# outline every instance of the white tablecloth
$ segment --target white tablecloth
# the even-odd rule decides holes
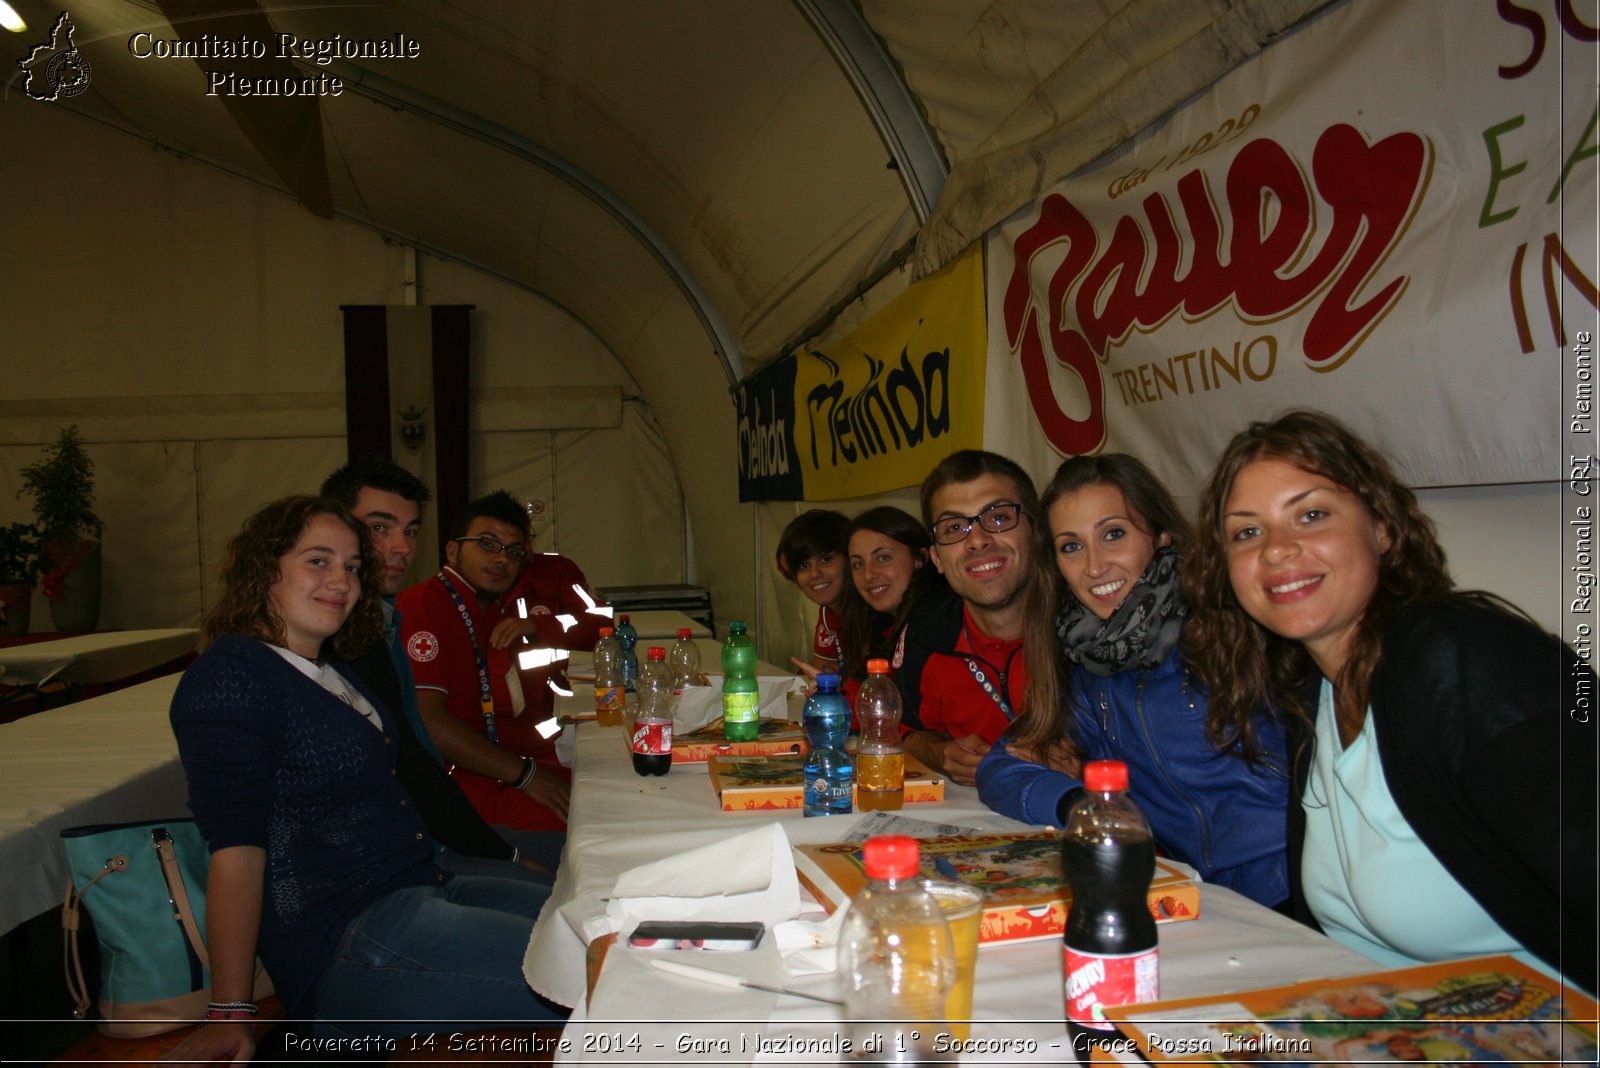
[[[794,843],[842,839],[855,817],[803,818],[801,811],[722,813],[701,765],[679,765],[664,777],[639,777],[632,772],[620,731],[585,723],[577,726],[573,803],[566,857],[552,897],[534,930],[524,969],[532,987],[556,1001],[577,1007],[564,1035],[571,1052],[557,1059],[577,1060],[586,1042],[601,1043],[599,1036],[646,1036],[645,1046],[608,1057],[592,1049],[586,1060],[671,1059],[677,1034],[693,1043],[705,1002],[723,993],[711,987],[684,999],[674,983],[662,982],[660,1001],[638,1007],[636,1020],[675,1020],[668,1032],[616,1019],[589,1021],[584,1008],[584,944],[573,923],[597,911],[620,872],[779,819]],[[1204,886],[1201,919],[1161,926],[1163,996],[1213,993],[1371,970],[1374,963],[1223,888]],[[1051,941],[984,947],[978,957],[974,1040],[1012,1039],[1033,1045],[990,1054],[963,1053],[965,1062],[1073,1061],[1062,1022],[1060,943]],[[770,1017],[736,1028],[750,1047],[721,1060],[748,1064],[758,1037],[826,1039],[837,1033],[839,1018],[831,1007],[779,996]],[[902,814],[997,831],[1023,826],[983,808],[973,790],[949,784],[942,804],[906,806]],[[835,994],[831,975],[790,979],[790,986]],[[763,1052],[755,1059],[832,1064],[830,1057]],[[726,1026],[705,1034],[728,1034]]]
[[[709,628],[681,611],[671,610],[640,610],[627,613],[641,641],[650,641],[657,644],[675,639],[680,628],[689,628],[692,632],[691,637],[698,639],[710,639],[712,635]]]
[[[63,828],[87,824],[127,822],[187,815],[186,783],[167,716],[178,673],[0,726],[0,934],[61,902],[68,870],[58,836]]]
[[[0,662],[6,686],[40,685],[53,680],[76,684],[91,684],[115,681],[161,665],[194,649],[199,633],[193,628],[163,629],[100,632],[0,649]]]

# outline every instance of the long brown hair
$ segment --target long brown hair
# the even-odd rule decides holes
[[[1265,704],[1309,724],[1315,709],[1302,706],[1299,690],[1318,670],[1301,643],[1278,636],[1254,621],[1241,607],[1230,581],[1226,536],[1223,527],[1224,507],[1239,473],[1250,463],[1264,459],[1280,460],[1332,482],[1356,497],[1388,534],[1393,544],[1379,559],[1377,585],[1352,635],[1348,659],[1333,682],[1341,719],[1365,709],[1383,634],[1395,614],[1411,603],[1446,593],[1453,587],[1432,521],[1423,513],[1413,492],[1400,480],[1386,458],[1338,420],[1319,411],[1291,411],[1270,422],[1255,422],[1232,439],[1214,468],[1201,497],[1195,550],[1184,559],[1183,586],[1193,613],[1185,638],[1191,665],[1210,690],[1208,728],[1215,739],[1253,749],[1253,714]]]
[[[1125,453],[1072,457],[1061,464],[1041,496],[1035,532],[1034,558],[1041,570],[1031,588],[1024,645],[1029,680],[1025,710],[1011,730],[1017,745],[1037,748],[1071,736],[1072,714],[1068,667],[1054,632],[1054,619],[1072,596],[1055,562],[1054,538],[1049,528],[1049,512],[1054,502],[1093,485],[1106,485],[1120,491],[1127,505],[1132,524],[1156,541],[1165,535],[1181,555],[1193,540],[1193,530],[1165,486],[1143,462]]]
[[[240,532],[230,541],[221,574],[223,595],[202,624],[202,640],[207,645],[223,634],[239,634],[283,645],[286,625],[272,606],[271,589],[281,576],[281,558],[292,549],[311,520],[318,515],[331,515],[356,534],[362,558],[360,595],[349,617],[324,647],[343,660],[359,656],[381,638],[383,622],[378,576],[382,565],[372,547],[366,527],[335,499],[293,495],[270,503],[246,520]]]
[[[876,612],[856,588],[853,571],[847,560],[845,587],[840,605],[841,625],[840,671],[846,677],[865,679],[868,658],[888,656],[906,620],[925,598],[949,592],[947,584],[930,562],[932,540],[928,530],[907,512],[892,506],[880,506],[862,513],[850,521],[845,541],[846,547],[855,533],[867,529],[897,541],[909,550],[916,566],[909,586],[894,614],[887,635],[877,632],[875,624]]]

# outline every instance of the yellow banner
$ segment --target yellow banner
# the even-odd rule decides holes
[[[794,442],[808,499],[837,499],[873,494],[919,484],[936,463],[954,450],[982,447],[986,354],[984,287],[981,246],[975,245],[942,271],[910,287],[849,335],[797,356]]]

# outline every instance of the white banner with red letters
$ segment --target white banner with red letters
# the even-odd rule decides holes
[[[1060,184],[991,233],[987,245],[989,360],[985,443],[1046,477],[1063,455],[1119,450],[1143,457],[1180,493],[1193,492],[1230,436],[1249,421],[1302,405],[1334,412],[1377,441],[1417,485],[1563,480],[1570,434],[1593,451],[1589,363],[1567,350],[1596,329],[1597,4],[1592,0],[1350,0],[1269,48],[1107,161]]]

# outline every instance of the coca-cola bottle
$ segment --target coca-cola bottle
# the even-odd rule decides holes
[[[1146,898],[1154,870],[1154,846],[1148,823],[1128,794],[1128,768],[1122,761],[1095,761],[1083,765],[1085,795],[1067,812],[1063,843],[1063,868],[1073,894],[1064,939],[1064,998],[1068,1032],[1080,1060],[1087,1060],[1090,1045],[1106,1043],[1117,1035],[1114,1025],[1103,1017],[1101,1006],[1152,1001],[1159,997],[1157,929]]]
[[[672,709],[672,685],[664,648],[652,645],[648,650],[646,663],[640,672],[637,688],[639,706],[632,732],[631,745],[633,768],[640,775],[666,775],[670,769],[673,730]]]

